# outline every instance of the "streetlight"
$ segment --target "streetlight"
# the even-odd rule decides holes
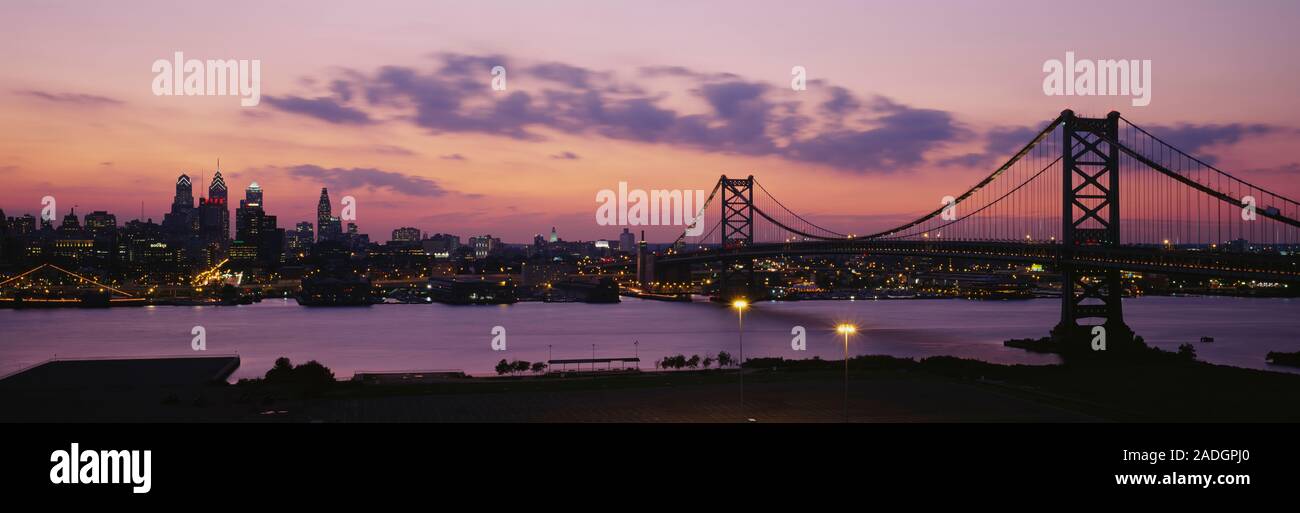
[[[856,332],[856,326],[849,324],[841,324],[837,326],[837,332],[843,334],[844,338],[844,396],[843,400],[844,420],[847,424],[849,418],[847,405],[848,397],[848,365],[849,359],[848,346],[849,336]]]
[[[743,316],[744,310],[750,305],[744,298],[733,300],[732,307],[736,309],[738,314],[738,319],[739,365],[739,370],[741,390],[741,406],[742,416],[750,421],[754,421],[745,416],[744,386],[743,365],[744,360],[743,353]]]

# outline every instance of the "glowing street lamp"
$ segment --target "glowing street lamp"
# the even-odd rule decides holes
[[[838,333],[843,334],[844,338],[844,395],[843,400],[844,420],[847,424],[849,418],[847,405],[848,397],[848,368],[849,356],[848,349],[849,335],[856,333],[856,326],[847,323],[838,325],[836,329]]]
[[[734,300],[731,306],[737,311],[738,319],[739,366],[740,384],[741,388],[740,401],[742,416],[751,422],[755,419],[748,418],[745,414],[744,385],[743,365],[744,361],[743,344],[743,315],[745,310],[749,305],[747,300],[742,298]]]

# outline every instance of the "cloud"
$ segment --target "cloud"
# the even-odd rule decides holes
[[[527,68],[530,77],[534,76],[546,80],[566,85],[579,89],[586,89],[591,87],[591,82],[595,74],[589,69],[557,62],[549,62]]]
[[[689,78],[699,80],[726,80],[739,78],[739,76],[731,73],[723,72],[710,73],[700,72],[681,66],[646,66],[638,69],[638,73],[645,77],[670,77]]]
[[[550,158],[560,160],[577,160],[581,158],[580,156],[572,152],[568,151],[565,151],[558,154],[551,155]]]
[[[864,130],[841,130],[823,133],[809,139],[792,143],[785,153],[793,159],[829,165],[841,169],[856,171],[889,171],[924,163],[925,154],[945,143],[966,136],[965,130],[956,124],[951,114],[943,111],[898,106],[889,108],[892,112],[878,119],[876,127]]]
[[[943,166],[976,167],[984,167],[1001,164],[1010,158],[1015,152],[1019,150],[1041,131],[1042,127],[1021,126],[1023,127],[995,127],[984,134],[985,144],[982,152],[965,154],[940,160],[939,164]]]
[[[861,103],[845,88],[837,86],[831,86],[829,99],[820,104],[819,108],[825,114],[840,119],[845,115],[856,111],[861,107]]]
[[[373,121],[368,114],[363,111],[343,105],[334,99],[326,97],[318,98],[305,98],[293,96],[279,97],[263,96],[262,100],[266,102],[272,107],[282,111],[305,115],[336,124],[368,124]]]
[[[1224,143],[1229,144],[1237,142],[1247,135],[1259,135],[1273,133],[1278,129],[1270,125],[1260,124],[1203,124],[1181,123],[1173,126],[1156,125],[1147,127],[1149,131],[1173,145],[1188,152],[1212,145]]]
[[[1248,173],[1271,174],[1300,174],[1300,162],[1293,162],[1277,166],[1264,168],[1257,168],[1245,170]]]
[[[84,106],[102,106],[119,105],[125,102],[104,96],[74,93],[54,93],[32,90],[22,90],[15,93],[18,94],[32,97],[47,101],[68,104]]]
[[[113,162],[109,161],[104,161],[99,163],[100,166],[109,167],[113,166],[114,164]]]
[[[454,154],[443,155],[439,157],[444,160],[449,160],[462,161],[469,160],[461,154],[457,153],[452,153]]]
[[[392,155],[409,156],[417,155],[416,153],[408,149],[399,146],[389,145],[378,145],[373,147],[373,151],[377,153]]]
[[[327,186],[336,187],[344,190],[361,188],[378,189],[386,189],[392,192],[411,196],[436,197],[445,195],[450,192],[433,180],[427,178],[373,168],[326,168],[311,164],[302,164],[283,168],[273,168],[286,171],[291,177],[314,180]]]
[[[369,73],[351,71],[335,79],[312,81],[328,85],[329,96],[310,99],[302,97],[276,97],[269,100],[274,108],[335,123],[368,123],[380,119],[374,109],[396,114],[382,118],[414,124],[433,134],[476,133],[529,141],[544,140],[553,133],[669,145],[701,151],[781,158],[856,172],[884,172],[927,163],[927,153],[966,134],[949,112],[915,108],[878,96],[865,102],[843,87],[827,86],[827,94],[792,101],[776,87],[728,73],[699,72],[680,66],[643,67],[637,71],[642,83],[685,82],[662,92],[649,92],[621,85],[616,74],[558,62],[519,66],[522,75],[512,75],[508,87],[523,77],[529,87],[496,92],[490,87],[492,66],[516,67],[512,60],[500,55],[433,54],[434,69],[384,65]]]
[[[1212,146],[1224,144],[1233,144],[1250,135],[1265,135],[1282,131],[1279,127],[1263,124],[1204,124],[1181,123],[1174,125],[1159,125],[1145,126],[1146,130],[1177,148],[1210,164],[1217,163],[1218,157],[1211,154],[1205,154],[1201,151]]]

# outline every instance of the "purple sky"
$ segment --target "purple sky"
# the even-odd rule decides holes
[[[0,8],[0,184],[0,207],[9,215],[39,212],[41,196],[55,195],[61,209],[113,210],[122,222],[140,214],[158,220],[170,201],[172,181],[182,172],[210,178],[218,157],[236,198],[252,180],[264,186],[268,207],[285,225],[312,218],[320,186],[357,199],[360,229],[383,241],[397,225],[467,235],[489,233],[520,242],[555,225],[566,239],[610,238],[622,229],[595,224],[595,193],[624,181],[643,189],[709,189],[719,174],[755,175],[787,205],[832,227],[860,233],[927,209],[985,175],[1035,128],[1066,107],[1097,116],[1112,109],[1247,179],[1298,197],[1297,114],[1298,2],[1093,2],[1063,12],[1063,5],[1038,2],[222,2],[218,4],[6,1]],[[196,59],[260,59],[262,104],[245,108],[235,98],[154,96],[150,64],[179,50]],[[1063,59],[1067,50],[1087,59],[1150,59],[1153,71],[1152,104],[1133,108],[1127,97],[1048,97],[1042,91],[1044,60]],[[791,67],[808,69],[808,90],[790,90]],[[490,90],[493,65],[507,67],[507,91]]]

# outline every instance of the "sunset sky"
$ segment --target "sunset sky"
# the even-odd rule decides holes
[[[1091,2],[1065,15],[1059,3],[958,1],[940,2],[699,1],[509,2],[82,2],[6,0],[0,11],[0,207],[6,215],[39,214],[41,197],[54,195],[60,211],[110,210],[123,222],[143,215],[161,222],[178,173],[210,180],[218,157],[235,202],[252,180],[263,186],[268,211],[284,226],[313,218],[320,187],[357,198],[358,227],[381,242],[398,225],[467,236],[487,233],[520,243],[555,226],[565,239],[615,238],[621,229],[595,224],[595,194],[625,181],[635,189],[710,189],[720,174],[754,175],[787,205],[828,227],[861,233],[936,207],[944,195],[959,193],[994,168],[1065,107],[1090,116],[1116,111],[1229,172],[1293,197],[1300,196],[1300,130],[1298,2]],[[1063,59],[1068,50],[1086,59],[1150,59],[1153,68],[1151,105],[1133,108],[1128,97],[1048,97],[1042,91],[1044,60]],[[193,59],[260,59],[261,105],[241,108],[238,97],[154,96],[151,64],[178,51]],[[792,66],[808,70],[807,91],[790,90]],[[492,91],[490,68],[506,66],[508,89]]]

